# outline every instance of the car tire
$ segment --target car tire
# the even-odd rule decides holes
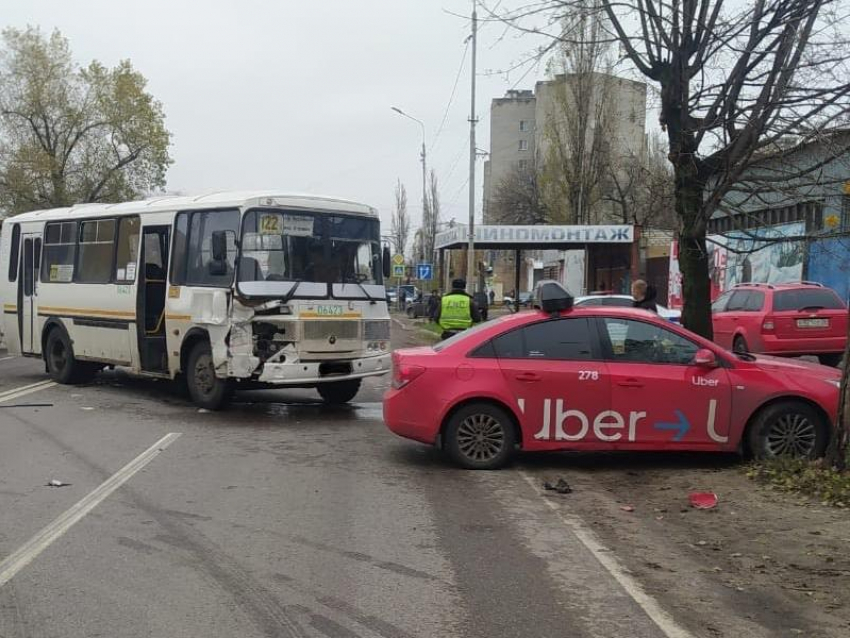
[[[211,346],[207,341],[197,342],[192,348],[187,359],[187,368],[185,372],[185,382],[191,400],[199,407],[209,410],[219,410],[226,407],[232,396],[233,390],[232,383],[227,379],[218,378],[215,373]]]
[[[453,462],[466,469],[475,470],[494,470],[502,468],[510,462],[516,451],[516,431],[513,419],[505,410],[488,403],[474,403],[465,406],[455,412],[450,418],[445,427],[443,437],[443,448]]]
[[[331,405],[342,405],[351,401],[357,394],[361,386],[361,378],[352,380],[324,383],[317,385],[317,390],[325,403]]]
[[[831,353],[827,354],[822,354],[818,355],[818,359],[820,364],[831,367],[837,367],[841,364],[843,357],[843,353]]]
[[[754,457],[758,459],[769,459],[783,457],[793,457],[814,459],[823,456],[828,443],[829,427],[820,413],[809,404],[799,401],[783,401],[765,407],[756,415],[749,428],[749,445]]]
[[[76,359],[70,339],[64,329],[54,327],[49,334],[46,343],[45,357],[48,373],[53,380],[61,384],[71,385],[84,383],[90,381],[102,367],[98,364],[83,362]]]
[[[749,352],[749,349],[746,341],[744,337],[740,335],[736,335],[733,340],[732,351],[736,353],[743,353],[745,354]]]

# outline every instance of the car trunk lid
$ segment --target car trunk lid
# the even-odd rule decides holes
[[[777,291],[774,295],[772,312],[764,321],[765,325],[773,324],[773,329],[777,337],[781,339],[820,338],[844,337],[847,329],[847,310],[843,303],[832,290],[825,288],[814,288],[807,288]]]

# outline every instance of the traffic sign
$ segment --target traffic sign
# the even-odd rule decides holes
[[[403,278],[405,275],[405,267],[402,263],[401,265],[393,265],[393,277],[399,278]]]
[[[392,261],[395,266],[403,266],[404,264],[404,259],[403,255],[399,254],[395,254],[392,258]]]
[[[417,264],[417,279],[422,280],[433,280],[433,271],[432,264],[427,263]]]

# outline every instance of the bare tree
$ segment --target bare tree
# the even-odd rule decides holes
[[[604,190],[603,198],[612,204],[618,220],[625,224],[633,224],[646,228],[672,230],[676,228],[674,185],[672,177],[672,169],[661,146],[659,135],[650,136],[650,142],[646,152],[626,157],[608,168],[608,178],[609,184]]]
[[[435,243],[436,236],[441,214],[441,208],[438,187],[438,182],[435,171],[432,169],[429,174],[429,180],[424,212],[422,221],[420,250],[414,253],[419,261],[430,263],[434,257]]]
[[[706,222],[728,192],[765,149],[776,149],[784,138],[831,126],[847,115],[850,80],[846,35],[839,27],[848,7],[839,0],[756,0],[752,3],[716,0],[542,0],[502,14],[500,18],[525,31],[550,36],[554,46],[581,44],[581,28],[589,15],[604,15],[611,42],[618,43],[623,59],[660,90],[660,123],[667,136],[668,158],[674,169],[675,205],[679,223],[679,256],[685,302],[683,324],[706,337],[712,337],[708,253],[706,249]]]
[[[540,190],[538,171],[535,166],[529,167],[517,164],[495,187],[489,210],[495,224],[518,224],[525,225],[544,224],[552,221],[549,217],[547,209],[543,202]]]
[[[398,254],[404,255],[408,241],[410,229],[410,221],[407,208],[407,198],[406,189],[399,179],[395,191],[395,206],[392,217],[391,236],[394,252]]]
[[[560,47],[555,61],[551,66],[555,72],[554,80],[546,85],[540,98],[544,100],[546,109],[541,147],[541,192],[553,221],[576,223],[589,223],[600,218],[599,205],[602,201],[601,191],[611,163],[611,137],[615,106],[612,99],[612,87],[615,80],[611,73],[610,48],[600,15],[584,14],[575,26],[573,42]]]

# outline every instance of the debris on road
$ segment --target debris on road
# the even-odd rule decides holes
[[[72,484],[70,483],[54,479],[51,479],[46,485],[46,486],[51,487],[62,487],[69,486]]]
[[[708,492],[694,492],[689,494],[689,501],[692,507],[698,509],[711,509],[717,506],[718,502],[718,498],[716,494]]]
[[[92,411],[96,408],[88,406],[87,406],[83,406],[79,409],[86,411]]]
[[[568,494],[573,492],[571,487],[563,478],[559,478],[556,483],[545,482],[543,486],[545,490],[550,491],[554,491],[560,494]]]
[[[634,506],[630,505],[624,505],[620,507],[621,510],[627,512],[634,512],[635,510]]]

